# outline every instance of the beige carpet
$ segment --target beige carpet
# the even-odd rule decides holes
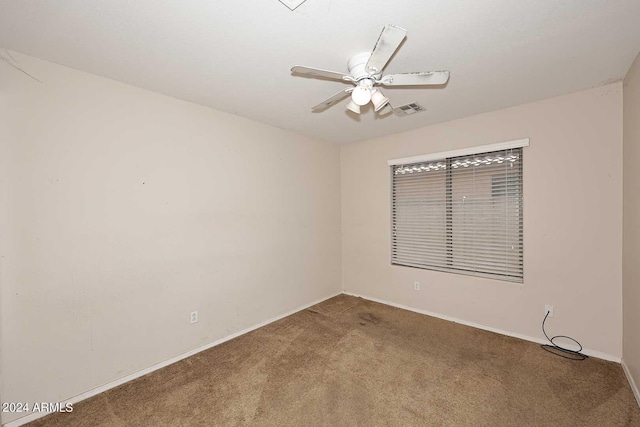
[[[640,426],[640,411],[619,364],[591,358],[581,362],[565,360],[542,350],[539,345],[348,296],[342,295],[75,405],[72,413],[54,414],[29,425],[71,426],[439,426]]]

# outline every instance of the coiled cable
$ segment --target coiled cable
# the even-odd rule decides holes
[[[542,344],[541,346],[544,350],[561,357],[568,359],[581,361],[586,359],[589,357],[582,353],[583,347],[577,340],[569,336],[561,335],[554,336],[550,338],[545,331],[545,323],[550,313],[548,310],[542,323],[542,331],[545,336],[550,343],[551,344]],[[564,338],[573,341],[580,348],[577,350],[573,350],[560,346],[553,341],[560,338]]]

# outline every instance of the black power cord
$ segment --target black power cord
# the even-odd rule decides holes
[[[543,333],[547,339],[551,344],[542,344],[541,346],[544,350],[561,357],[572,360],[576,360],[580,361],[584,360],[588,358],[588,356],[581,353],[583,349],[582,345],[575,339],[571,337],[562,335],[558,335],[551,338],[546,334],[545,327],[545,323],[551,311],[547,311],[547,312],[542,323],[542,329]],[[570,340],[574,342],[578,345],[579,349],[574,351],[558,345],[553,341],[560,338],[564,338]]]

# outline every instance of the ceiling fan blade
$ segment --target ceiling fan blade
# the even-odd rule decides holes
[[[345,98],[352,92],[354,88],[348,88],[342,91],[341,91],[330,97],[325,100],[312,108],[312,110],[316,111],[325,109],[331,106]]]
[[[351,76],[343,73],[314,68],[303,66],[295,66],[291,68],[291,72],[293,73],[305,75],[313,77],[321,77],[345,81],[350,81]]]
[[[406,73],[386,75],[382,78],[381,83],[386,86],[400,86],[423,85],[442,85],[448,82],[449,76],[449,71],[434,71],[432,72],[422,72]]]
[[[388,24],[383,29],[378,39],[370,57],[366,65],[366,71],[373,74],[379,74],[384,68],[405,37],[408,31],[403,28]]]

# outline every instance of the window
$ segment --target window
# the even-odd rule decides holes
[[[516,147],[492,151],[438,158],[433,156],[409,159],[399,159],[404,162],[391,161],[392,179],[392,237],[391,264],[493,278],[515,282],[523,282],[523,207],[522,184],[522,149],[524,143],[517,141]]]

